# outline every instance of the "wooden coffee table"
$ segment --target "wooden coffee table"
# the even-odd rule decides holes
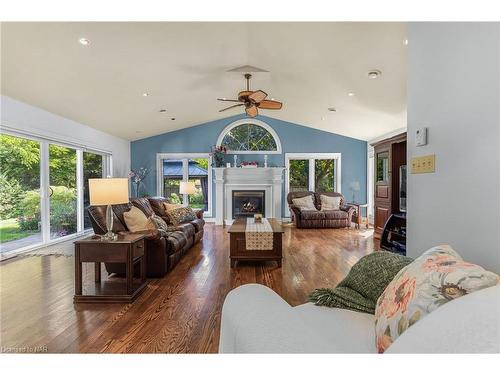
[[[235,266],[237,261],[241,260],[262,261],[277,261],[279,268],[282,264],[282,237],[284,232],[280,220],[269,218],[268,220],[271,226],[273,233],[273,250],[247,250],[245,233],[247,218],[236,218],[228,231],[230,238],[230,253],[231,267]]]

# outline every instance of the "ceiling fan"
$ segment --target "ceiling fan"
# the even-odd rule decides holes
[[[244,76],[247,82],[247,87],[245,91],[241,91],[238,95],[238,99],[233,99],[219,98],[216,100],[227,102],[234,102],[239,103],[220,110],[219,112],[225,111],[233,108],[241,106],[245,106],[245,110],[246,114],[250,117],[254,117],[258,115],[258,109],[263,109],[278,110],[282,108],[282,103],[274,100],[266,100],[267,95],[268,94],[261,90],[254,91],[250,91],[249,86],[249,81],[252,75],[247,73]]]

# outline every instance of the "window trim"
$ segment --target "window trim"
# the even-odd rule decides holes
[[[163,170],[163,160],[168,159],[178,159],[183,160],[183,181],[187,181],[189,177],[188,175],[187,160],[193,158],[208,158],[208,210],[204,212],[204,216],[208,217],[212,217],[213,210],[212,205],[212,177],[213,173],[212,168],[212,156],[208,153],[156,153],[156,169],[157,195],[164,197]],[[185,206],[188,201],[188,196],[183,194],[183,203]]]
[[[223,140],[226,135],[234,128],[238,126],[247,124],[251,124],[259,126],[263,128],[270,133],[276,143],[277,149],[276,151],[253,151],[249,150],[243,151],[238,151],[228,150],[226,154],[282,154],[282,148],[280,139],[278,135],[272,127],[268,124],[260,120],[255,119],[251,119],[245,118],[233,122],[226,126],[223,130],[219,135],[216,144],[217,146],[221,146]]]
[[[341,153],[285,153],[285,198],[288,194],[290,189],[290,175],[289,177],[290,160],[309,160],[309,184],[308,189],[311,191],[315,191],[315,160],[334,159],[335,161],[335,175],[334,179],[335,183],[335,191],[341,194]],[[290,213],[287,209],[284,217],[290,217]]]

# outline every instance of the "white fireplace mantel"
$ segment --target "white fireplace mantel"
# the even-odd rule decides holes
[[[232,190],[265,190],[266,194],[265,209],[265,216],[269,218],[281,218],[282,212],[282,207],[283,167],[272,167],[268,168],[213,168],[214,172],[216,188],[216,202],[215,217],[217,225],[231,224],[232,220]]]

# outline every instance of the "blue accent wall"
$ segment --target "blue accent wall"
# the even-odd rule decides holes
[[[342,192],[348,200],[352,200],[352,193],[350,189],[350,183],[354,181],[360,181],[360,191],[356,193],[356,201],[366,203],[367,165],[367,142],[360,140],[335,134],[280,120],[265,116],[257,116],[256,119],[263,121],[272,127],[279,136],[282,146],[282,154],[268,154],[268,166],[285,166],[285,153],[341,153],[342,164],[341,169]],[[133,170],[144,166],[151,170],[145,181],[142,194],[156,195],[156,153],[203,153],[210,152],[211,147],[215,144],[219,135],[227,125],[246,116],[242,114],[155,136],[131,142],[131,165]],[[238,155],[238,161],[255,160],[262,166],[265,155],[248,154],[250,155]],[[212,207],[215,211],[215,189],[213,189],[213,200]],[[233,155],[226,156],[228,162],[233,162]],[[287,211],[286,204],[283,204],[283,214]]]

